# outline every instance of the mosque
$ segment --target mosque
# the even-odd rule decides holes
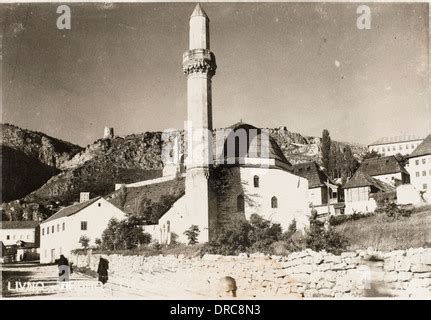
[[[148,225],[143,228],[162,244],[170,243],[172,233],[176,234],[179,242],[187,242],[184,231],[195,225],[199,228],[199,242],[203,243],[211,240],[221,227],[235,227],[239,221],[249,219],[252,214],[257,214],[275,223],[280,223],[284,231],[294,219],[299,229],[307,224],[310,210],[308,200],[308,180],[292,173],[293,168],[275,141],[262,130],[251,125],[241,122],[223,130],[213,130],[212,103],[212,79],[215,75],[217,67],[214,53],[210,50],[209,17],[198,3],[189,19],[189,49],[183,55],[183,72],[187,79],[187,154],[184,161],[176,162],[165,161],[164,177],[157,179],[126,185],[127,189],[145,187],[148,193],[162,184],[174,184],[177,191],[181,189],[178,196],[170,202],[168,208],[155,225]],[[168,154],[174,158],[182,158],[178,148],[178,136],[171,141],[172,150]],[[168,187],[162,187],[168,192]]]

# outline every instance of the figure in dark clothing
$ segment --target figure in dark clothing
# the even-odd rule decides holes
[[[62,255],[60,255],[60,257],[57,261],[58,268],[59,272],[59,281],[62,282],[69,281],[70,272],[69,263],[68,259]]]
[[[108,276],[109,262],[108,260],[101,257],[100,258],[97,272],[98,274],[98,280],[104,284],[108,281]]]
[[[64,255],[60,255],[60,257],[57,261],[57,265],[59,266],[64,265],[68,266],[69,264],[68,260]]]

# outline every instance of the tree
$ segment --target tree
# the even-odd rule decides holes
[[[370,151],[367,151],[363,157],[362,159],[364,160],[376,158],[380,158],[382,155],[376,151],[374,150]]]
[[[323,165],[327,172],[330,168],[330,164],[331,146],[331,138],[328,130],[324,129],[322,133],[322,143],[321,147],[322,151],[322,159]]]
[[[105,230],[102,235],[102,247],[108,250],[129,250],[134,249],[142,245],[150,244],[151,240],[151,235],[143,231],[142,227],[138,224],[139,220],[133,217],[129,217],[129,218],[119,221],[116,219],[111,219],[108,224],[108,226]]]
[[[184,232],[184,235],[186,235],[188,239],[188,244],[191,245],[198,243],[197,239],[200,232],[200,231],[197,225],[192,225],[189,229]]]
[[[89,245],[90,239],[86,236],[84,235],[80,237],[79,242],[84,249],[87,249]]]
[[[399,163],[403,166],[407,166],[405,165],[407,164],[409,160],[408,156],[400,154],[401,153],[397,153],[395,156],[395,157]]]

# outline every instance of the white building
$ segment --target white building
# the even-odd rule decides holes
[[[410,174],[411,184],[419,191],[425,191],[430,195],[431,191],[431,135],[429,135],[417,148],[409,157],[409,164],[407,168]]]
[[[121,220],[125,218],[125,213],[101,197],[82,202],[63,208],[40,224],[40,259],[41,263],[47,263],[54,262],[62,254],[69,257],[71,250],[82,248],[79,242],[81,236],[87,236],[90,240],[90,246],[95,244],[95,239],[101,239],[103,232],[106,228],[110,219],[114,218]]]
[[[388,137],[382,138],[372,143],[368,147],[369,152],[374,151],[379,153],[384,156],[396,155],[397,154],[408,155],[412,153],[424,139],[421,137],[410,135],[406,135],[408,136]]]
[[[38,240],[38,236],[37,231],[39,223],[35,221],[2,221],[0,224],[0,241],[6,246],[18,245],[16,244],[20,241],[27,243],[37,244]]]

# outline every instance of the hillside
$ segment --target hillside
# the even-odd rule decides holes
[[[92,196],[106,195],[114,190],[115,183],[130,183],[162,176],[163,165],[161,156],[164,140],[161,132],[146,132],[138,134],[133,134],[123,137],[114,137],[110,139],[99,139],[84,149],[80,149],[71,156],[54,158],[55,171],[45,176],[48,180],[37,189],[26,193],[19,200],[3,204],[5,219],[32,219],[45,218],[57,210],[59,206],[73,203],[79,199],[79,193],[84,191],[91,192]],[[269,133],[279,144],[286,157],[293,163],[308,161],[312,160],[320,162],[320,138],[303,136],[298,133],[293,133],[283,127],[275,129],[269,129]],[[365,148],[352,149],[354,154],[358,157],[364,152]],[[21,149],[28,150],[27,140],[23,139]],[[32,170],[39,172],[45,172],[33,163]],[[181,138],[181,149],[185,149]],[[43,160],[46,154],[41,152]]]
[[[383,214],[362,218],[358,220],[350,221],[341,224],[335,227],[337,231],[346,236],[349,241],[351,250],[364,249],[371,247],[377,250],[383,251],[400,250],[405,249],[431,246],[431,206],[425,206],[417,209],[410,217],[402,217],[398,220],[394,221]]]
[[[24,196],[43,185],[50,178],[59,173],[62,165],[83,149],[79,146],[51,137],[45,134],[24,129],[8,124],[1,124],[1,133],[0,140],[1,150],[0,154],[2,166],[2,185],[1,189],[2,201],[9,201],[20,198]]]

